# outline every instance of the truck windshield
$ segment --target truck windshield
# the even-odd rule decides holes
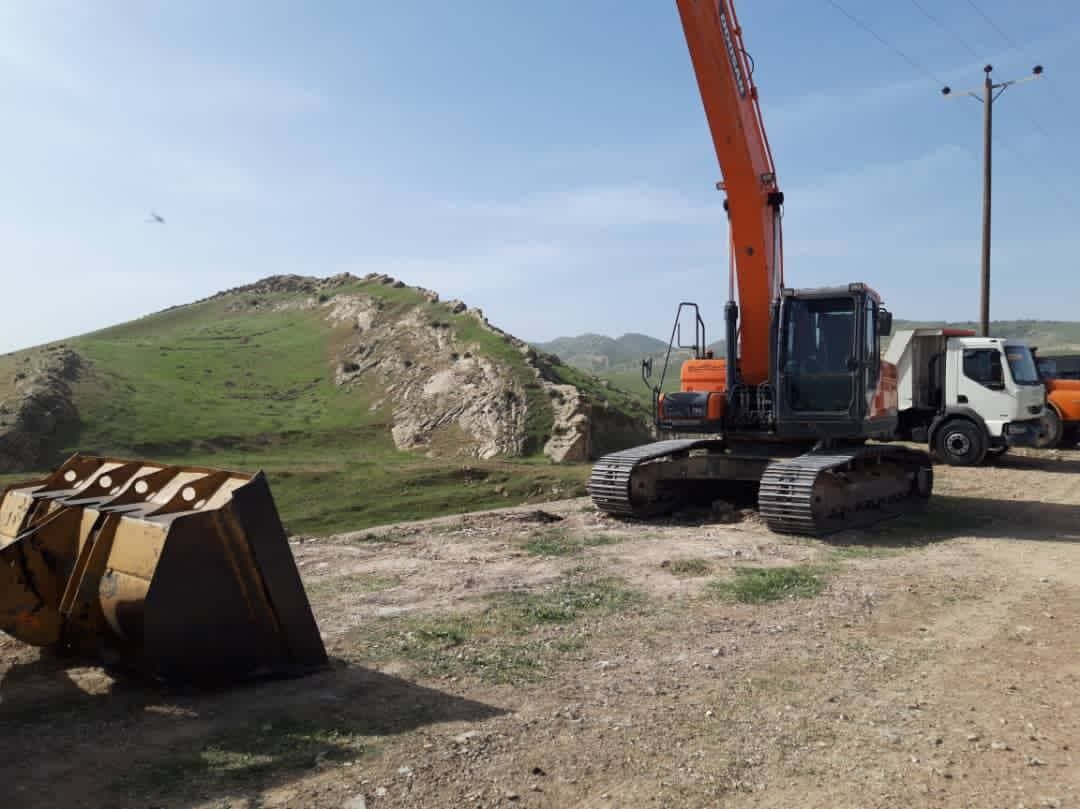
[[[1030,349],[1025,346],[1010,345],[1005,347],[1005,351],[1010,370],[1014,381],[1018,385],[1035,385],[1040,383],[1040,379],[1036,365]]]

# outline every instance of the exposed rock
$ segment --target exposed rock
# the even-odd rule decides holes
[[[546,386],[551,398],[551,402],[554,413],[554,423],[552,435],[544,448],[544,453],[557,462],[570,461],[584,461],[590,458],[590,445],[589,402],[583,393],[573,386],[548,382]]]
[[[47,347],[25,356],[15,375],[13,393],[0,403],[0,472],[37,468],[48,465],[54,461],[53,455],[78,431],[79,417],[71,397],[70,383],[77,378],[81,365],[80,356],[64,345]]]
[[[397,448],[426,451],[433,455],[459,454],[488,458],[500,455],[518,455],[530,449],[525,446],[529,400],[520,377],[504,364],[479,354],[457,337],[449,319],[456,314],[473,318],[485,329],[515,348],[520,354],[553,410],[552,432],[541,450],[555,461],[585,461],[604,453],[650,440],[652,434],[644,423],[602,403],[596,403],[574,386],[560,383],[549,370],[558,363],[551,356],[538,357],[534,348],[490,323],[481,310],[454,299],[445,303],[446,319],[431,317],[430,310],[420,305],[403,315],[398,310],[393,318],[381,317],[381,301],[369,295],[345,293],[323,302],[328,318],[335,323],[351,322],[354,332],[363,336],[347,346],[336,368],[335,383],[347,386],[363,385],[373,372],[387,387],[393,411],[392,434]],[[401,289],[406,286],[388,275],[368,275],[362,280]],[[411,288],[430,302],[438,302],[438,295],[430,290]]]

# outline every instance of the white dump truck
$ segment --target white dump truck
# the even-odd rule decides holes
[[[1011,445],[1034,446],[1038,439],[1046,394],[1030,348],[1021,341],[991,337],[979,337],[967,330],[922,328],[895,332],[884,359],[896,365],[898,379],[899,439],[927,443],[939,459],[949,464],[963,466],[979,465],[989,456],[1003,454]]]

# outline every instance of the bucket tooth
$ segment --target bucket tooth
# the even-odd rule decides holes
[[[103,652],[110,661],[134,667],[170,681],[219,682],[256,676],[301,673],[327,664],[325,650],[265,476],[76,454],[44,479],[9,487],[0,501],[0,629],[24,641],[38,646],[61,646],[86,653]]]

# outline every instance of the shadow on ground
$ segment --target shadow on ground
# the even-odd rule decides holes
[[[1052,450],[1036,455],[1021,455],[1008,453],[993,461],[993,466],[1006,469],[1028,470],[1056,474],[1075,474],[1080,473],[1080,452],[1056,450]]]
[[[962,537],[987,538],[1007,538],[1028,541],[1055,541],[1080,542],[1080,505],[1023,501],[935,494],[924,510],[862,530],[842,532],[825,539],[834,545],[871,545],[887,547],[915,547]]]
[[[225,692],[178,694],[141,683],[116,681],[98,693],[87,693],[76,681],[81,670],[68,669],[63,661],[43,659],[12,667],[0,682],[0,803],[5,809],[94,805],[183,807],[228,796],[251,795],[292,781],[315,769],[355,761],[377,754],[383,739],[438,723],[482,721],[507,712],[501,709],[338,660],[329,671],[297,680],[259,683]]]

